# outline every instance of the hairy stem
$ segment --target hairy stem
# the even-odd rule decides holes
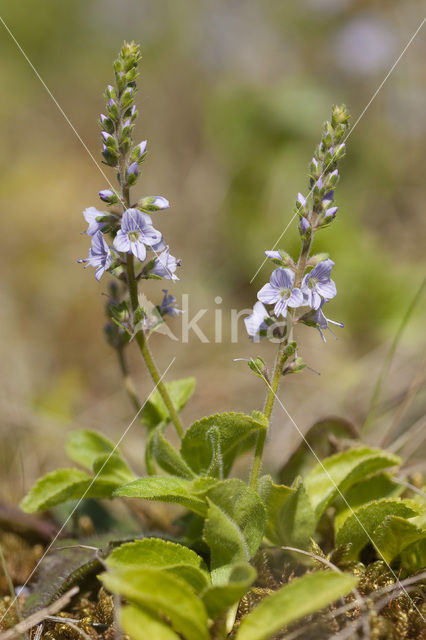
[[[184,433],[183,427],[175,407],[165,385],[162,380],[152,355],[148,346],[146,337],[144,331],[141,329],[136,332],[135,338],[148,370],[168,411],[172,421],[180,438],[182,438]],[[127,277],[131,303],[134,315],[138,308],[138,296],[137,281],[135,277],[133,254],[128,254],[127,259]]]
[[[271,384],[268,384],[268,392],[266,398],[263,412],[268,421],[268,428],[269,428],[272,412],[279,387],[284,365],[287,359],[286,348],[288,344],[292,341],[293,333],[293,310],[289,309],[287,315],[287,320],[286,333],[279,346],[275,362],[274,371]],[[267,429],[264,429],[258,433],[252,469],[250,479],[250,486],[254,489],[256,489],[261,468],[263,453],[267,435]],[[303,241],[300,255],[296,267],[294,287],[300,287],[307,263],[312,243],[312,233],[308,238]]]

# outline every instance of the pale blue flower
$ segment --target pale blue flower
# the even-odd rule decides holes
[[[93,207],[89,207],[84,210],[83,215],[85,219],[89,226],[86,232],[88,236],[92,236],[97,232],[102,230],[106,223],[104,222],[99,222],[96,218],[105,216],[105,212],[100,211]]]
[[[168,290],[163,290],[164,296],[159,308],[162,316],[166,315],[170,315],[172,317],[177,317],[183,311],[175,307],[176,299],[172,294],[168,294]]]
[[[150,274],[156,275],[163,278],[174,280],[180,280],[175,274],[177,267],[181,265],[181,260],[177,259],[169,253],[169,247],[167,246],[165,250],[156,258],[154,265],[150,271]]]
[[[109,247],[105,240],[101,231],[97,231],[92,237],[92,244],[89,250],[88,258],[79,260],[78,262],[88,264],[85,266],[91,266],[96,269],[95,276],[99,281],[103,274],[111,265],[113,261],[113,256]]]
[[[270,283],[264,285],[257,295],[258,299],[265,304],[275,304],[274,313],[277,317],[280,316],[286,317],[288,307],[296,308],[304,305],[304,297],[302,291],[298,288],[293,288],[295,276],[294,272],[290,269],[278,268],[273,271],[270,279]]]
[[[303,280],[301,289],[305,298],[305,303],[315,310],[321,306],[322,301],[326,301],[331,299],[337,295],[336,286],[333,280],[330,279],[330,274],[334,263],[330,258],[319,263],[313,270],[306,274]]]
[[[331,334],[335,337],[335,335],[328,325],[330,323],[343,328],[345,324],[338,322],[334,321],[326,317],[323,312],[322,309],[325,301],[323,300],[320,305],[318,309],[309,312],[300,318],[300,321],[309,326],[312,326],[318,329],[319,332],[323,341],[326,342],[326,339],[324,335],[324,330],[329,330]]]
[[[132,253],[139,261],[143,262],[146,257],[146,246],[151,247],[159,244],[163,235],[153,227],[151,217],[147,214],[141,212],[137,209],[130,208],[125,211],[122,218],[121,227],[116,236],[113,243],[116,250],[125,253]]]
[[[270,319],[268,312],[262,302],[259,301],[255,303],[253,309],[253,313],[245,318],[244,321],[247,332],[249,336],[254,337],[258,336],[261,331],[266,331],[268,326],[266,322],[267,319]]]

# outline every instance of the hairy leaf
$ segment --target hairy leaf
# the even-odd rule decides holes
[[[118,568],[109,572],[101,574],[100,579],[111,592],[119,594],[128,600],[147,609],[156,615],[165,616],[170,622],[173,629],[187,640],[209,640],[209,634],[207,628],[208,619],[206,610],[201,600],[183,580],[160,569],[152,568]]]
[[[142,423],[149,428],[153,428],[162,422],[170,423],[170,417],[167,409],[157,389],[156,390],[151,394],[142,411],[140,418]],[[164,383],[177,411],[180,412],[184,407],[193,393],[195,386],[195,378],[190,377]]]
[[[111,497],[111,496],[119,483],[113,482],[108,479],[99,478],[95,480],[81,470],[72,468],[70,469],[61,469],[51,472],[40,478],[21,502],[21,508],[28,513],[48,509],[67,500],[94,497]]]
[[[367,447],[360,447],[336,454],[326,459],[316,466],[304,479],[305,486],[318,519],[329,505],[342,493],[346,491],[353,485],[379,470],[400,464],[400,458],[384,451]]]
[[[344,496],[346,502],[342,502],[335,517],[335,533],[339,530],[348,516],[359,507],[371,501],[389,497],[398,497],[404,489],[401,485],[394,483],[388,474],[377,474],[358,483],[345,492]]]
[[[214,619],[218,616],[223,613],[231,606],[240,600],[247,591],[256,578],[256,571],[250,564],[236,564],[229,568],[229,576],[227,584],[210,586],[202,593],[202,599],[206,608],[210,618]]]
[[[301,475],[303,478],[315,465],[315,458],[312,454],[312,450],[314,450],[319,459],[327,458],[335,451],[330,440],[330,434],[334,439],[352,439],[356,437],[356,432],[354,427],[351,423],[344,419],[335,417],[328,417],[314,424],[305,435],[305,439],[300,444],[279,472],[279,479],[282,484],[291,484],[297,476]]]
[[[352,575],[330,571],[322,571],[311,574],[307,574],[302,577],[293,580],[277,591],[266,597],[243,619],[235,640],[268,640],[283,627],[307,615],[323,608],[351,591],[357,585],[357,579]]]
[[[146,454],[150,459],[154,459],[157,464],[165,471],[173,475],[188,479],[192,479],[195,475],[182,457],[166,439],[162,433],[166,425],[162,423],[155,427],[151,432],[146,445],[147,449]]]
[[[351,544],[348,554],[348,558],[355,559],[364,546],[371,540],[376,544],[375,530],[381,524],[385,517],[392,515],[409,518],[418,514],[419,508],[415,502],[409,500],[387,499],[374,501],[358,508],[355,512],[346,519],[343,525],[339,530],[336,536],[336,546]],[[380,553],[381,551],[380,545],[376,545]]]
[[[264,421],[258,418],[240,413],[223,413],[207,417],[193,423],[184,436],[181,446],[181,454],[185,460],[195,473],[202,475],[216,475],[220,477],[226,477],[235,459],[244,448],[250,437],[258,431],[266,428]]]
[[[120,619],[122,628],[127,635],[133,640],[146,640],[150,638],[157,640],[179,640],[179,636],[173,631],[169,624],[162,619],[156,614],[135,605],[129,605],[122,608]]]
[[[204,539],[211,551],[211,558],[212,580],[214,584],[222,584],[227,583],[233,563],[245,563],[254,555],[262,541],[265,522],[265,509],[257,493],[238,479],[229,479],[219,483],[207,492],[209,506],[203,532]]]
[[[426,540],[426,530],[419,527],[414,523],[399,516],[390,515],[386,517],[383,521],[376,529],[373,534],[376,547],[380,550],[381,556],[389,563],[401,553],[401,552],[412,544],[421,540]]]
[[[82,430],[71,431],[67,436],[66,449],[68,457],[75,462],[90,470],[93,470],[93,463],[95,459],[102,455],[113,453],[115,447],[114,443],[97,431],[80,429]],[[116,455],[120,455],[117,451]]]
[[[192,495],[191,490],[192,485],[190,481],[183,478],[158,476],[151,476],[146,478],[142,478],[121,486],[114,491],[114,495],[129,498],[141,498],[163,502],[179,504],[191,510],[200,515],[205,515],[207,511],[207,506],[206,501]]]
[[[136,477],[127,464],[120,455],[110,453],[101,455],[95,458],[93,462],[93,473],[103,479],[107,479],[118,485],[134,480]]]
[[[145,538],[124,544],[114,550],[108,558],[106,563],[110,567],[144,567],[161,568],[181,578],[191,585],[196,592],[200,592],[210,584],[210,577],[203,559],[193,551],[179,544],[158,538]]]
[[[276,545],[289,545],[307,549],[315,530],[315,516],[301,478],[296,479],[294,486],[290,488],[283,485],[275,485],[269,476],[264,476],[259,482],[259,491],[266,507],[266,535],[271,542]]]

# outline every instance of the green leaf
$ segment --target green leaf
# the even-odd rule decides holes
[[[48,509],[67,500],[95,497],[111,497],[118,484],[107,479],[98,478],[94,481],[89,475],[78,469],[61,469],[51,472],[40,478],[21,502],[20,507],[28,513]]]
[[[242,598],[256,578],[256,571],[250,564],[236,564],[231,567],[227,585],[214,585],[207,588],[202,595],[202,599],[206,608],[210,618],[214,619]]]
[[[382,450],[365,447],[360,447],[336,454],[326,459],[315,467],[304,479],[304,484],[318,520],[329,505],[342,493],[346,492],[349,488],[366,477],[382,469],[400,464],[400,458]]]
[[[283,485],[274,484],[270,476],[264,476],[259,483],[259,493],[266,507],[266,522],[265,533],[267,538],[275,545],[288,545],[303,548],[308,548],[315,529],[315,518],[313,510],[301,479],[296,479],[294,486],[290,488]]]
[[[145,538],[124,544],[114,550],[107,559],[107,566],[113,568],[136,567],[161,568],[185,580],[198,593],[210,585],[210,577],[204,562],[200,556],[190,549],[179,544],[164,540],[160,538]]]
[[[181,444],[181,454],[187,463],[195,473],[202,475],[211,475],[226,476],[229,472],[234,460],[244,448],[250,437],[258,431],[266,428],[264,421],[242,413],[224,413],[210,416],[202,419],[192,424],[185,434]]]
[[[207,628],[208,619],[206,610],[201,600],[184,581],[160,569],[133,567],[112,570],[107,573],[101,574],[100,578],[108,590],[121,595],[132,603],[139,605],[157,615],[163,616],[169,620],[173,629],[187,640],[209,640],[209,634]]]
[[[80,464],[90,470],[92,470],[94,460],[101,455],[112,453],[115,447],[114,443],[97,431],[80,429],[82,430],[71,431],[67,436],[66,450],[68,457],[75,462]]]
[[[242,621],[235,640],[268,640],[283,627],[307,615],[323,608],[350,592],[357,585],[357,579],[352,575],[330,571],[319,571],[293,580],[271,595],[264,598]]]
[[[413,574],[420,570],[424,570],[426,563],[426,539],[422,539],[410,545],[401,552],[401,564],[405,569],[408,572]]]
[[[347,555],[348,559],[356,559],[359,553],[371,538],[375,543],[375,530],[387,516],[392,515],[409,518],[418,514],[419,508],[415,502],[409,500],[387,499],[382,500],[374,501],[357,509],[358,510],[346,519],[336,536],[336,546],[351,544],[350,548]],[[377,551],[381,552],[380,546]]]
[[[373,534],[375,546],[379,549],[382,556],[388,564],[410,545],[421,540],[426,540],[426,530],[420,528],[413,523],[399,516],[395,516],[391,515],[386,517],[383,521],[376,529]]]
[[[231,565],[242,562],[246,563],[255,553],[262,542],[265,522],[265,509],[257,493],[238,479],[230,479],[217,483],[207,494],[209,505],[207,516],[204,526],[203,537],[211,552],[211,560],[212,580],[214,584],[226,584],[232,569]]]
[[[329,417],[314,424],[305,435],[305,439],[300,444],[279,472],[279,479],[281,484],[291,484],[297,476],[305,477],[310,470],[314,467],[316,462],[315,458],[312,454],[313,449],[320,460],[329,456],[333,453],[332,444],[330,436],[334,437],[332,441],[345,439],[346,440],[356,437],[356,433],[355,429],[351,423],[341,418]]]
[[[114,496],[141,498],[163,502],[179,504],[200,515],[205,515],[207,511],[207,505],[205,501],[192,495],[191,490],[192,485],[190,481],[182,478],[158,476],[151,476],[146,478],[141,478],[120,487],[114,491]]]
[[[146,640],[150,638],[157,640],[179,640],[179,637],[165,621],[155,614],[134,605],[129,605],[122,608],[120,619],[121,626],[125,633],[133,640]]]
[[[142,423],[149,428],[153,428],[161,422],[170,422],[170,417],[167,409],[158,391],[156,389],[150,396],[143,409],[140,418]],[[193,392],[195,387],[195,378],[189,377],[165,383],[166,388],[178,413],[184,408]]]
[[[404,487],[393,482],[391,478],[388,474],[377,474],[358,483],[350,488],[344,495],[346,502],[342,502],[335,517],[335,533],[339,530],[348,516],[359,507],[366,503],[388,497],[396,497],[400,495],[404,489]]]
[[[99,456],[93,460],[93,472],[95,475],[99,474],[99,479],[111,480],[116,486],[134,480],[136,477],[127,464],[120,455],[108,453],[110,454],[104,454]]]
[[[182,457],[164,437],[163,432],[166,425],[162,423],[153,429],[149,436],[146,447],[146,454],[150,459],[154,459],[163,470],[173,475],[188,479],[193,479],[195,475]]]

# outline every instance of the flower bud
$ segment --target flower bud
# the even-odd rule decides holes
[[[110,134],[114,132],[114,124],[112,120],[103,114],[100,115],[100,120],[101,126],[103,130]]]
[[[110,134],[104,131],[101,134],[103,140],[107,148],[111,150],[116,150],[117,148],[117,143],[114,137]]]
[[[143,198],[139,200],[136,207],[144,211],[154,211],[163,210],[170,207],[169,201],[165,198],[161,196],[149,196]]]
[[[143,161],[145,157],[146,153],[147,141],[145,140],[140,143],[132,150],[131,157],[132,162],[137,162],[139,163]]]
[[[139,173],[138,163],[136,162],[132,162],[129,166],[126,173],[127,181],[129,185],[134,185],[138,179]]]
[[[107,104],[108,112],[109,117],[114,121],[118,120],[119,114],[119,110],[117,102],[113,99],[111,98],[108,102]]]
[[[114,99],[114,101],[117,97],[116,91],[114,87],[112,85],[108,85],[105,92],[107,99]]]
[[[111,205],[116,203],[120,200],[119,199],[116,193],[111,190],[105,189],[107,190],[102,190],[99,192],[99,196],[101,200]]]
[[[112,167],[116,167],[118,162],[118,157],[114,150],[110,149],[104,144],[103,147],[102,155],[106,164]]]
[[[336,168],[332,173],[329,174],[328,179],[328,186],[330,189],[334,189],[334,188],[337,184],[339,180],[339,176],[338,171]]]
[[[334,105],[332,109],[332,115],[331,122],[333,127],[337,127],[337,125],[341,124],[347,126],[350,117],[347,110],[345,105],[343,104],[339,106]]]
[[[122,109],[126,109],[132,104],[134,95],[133,89],[131,87],[127,87],[129,88],[126,88],[121,98]]]
[[[309,222],[306,217],[302,217],[300,221],[300,231],[302,236],[306,236],[311,229],[311,226]]]

